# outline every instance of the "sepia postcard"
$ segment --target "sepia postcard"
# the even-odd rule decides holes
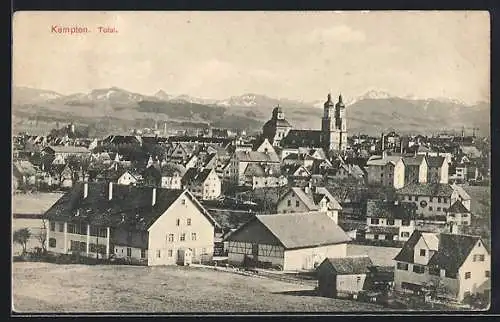
[[[180,11],[132,12],[21,11],[13,14],[12,139],[12,311],[16,313],[194,313],[198,314],[298,312],[302,313],[484,311],[490,307],[491,259],[490,15],[487,11]]]

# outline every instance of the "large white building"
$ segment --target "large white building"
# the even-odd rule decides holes
[[[210,260],[213,254],[215,230],[220,227],[193,195],[188,190],[171,190],[159,188],[140,187],[97,183],[78,183],[67,193],[60,198],[45,214],[49,228],[47,235],[47,251],[64,254],[76,252],[83,256],[105,258],[111,257],[126,258],[149,265],[168,265],[177,263],[182,254],[189,252],[192,256],[191,260]]]

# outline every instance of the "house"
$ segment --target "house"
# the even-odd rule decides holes
[[[466,163],[459,163],[453,165],[449,167],[449,179],[460,182],[465,182],[468,178],[467,176],[469,171]]]
[[[221,194],[221,182],[219,178],[214,169],[203,169],[189,168],[181,179],[182,186],[192,192],[194,196],[200,199],[205,200],[210,200],[217,199]]]
[[[485,246],[481,237],[468,235],[427,233],[416,230],[394,259],[395,263],[395,290],[399,292],[419,293],[433,285],[438,285],[438,295],[460,302],[467,296],[478,292],[479,287],[491,276],[490,251]]]
[[[171,189],[181,189],[182,185],[181,180],[187,171],[186,168],[179,164],[169,162],[169,163],[164,164],[161,168],[160,172],[161,176],[161,184],[160,184],[162,188]]]
[[[329,179],[338,180],[349,179],[353,179],[359,181],[363,181],[365,176],[364,172],[363,171],[358,165],[352,164],[341,163],[336,171],[328,171],[327,175]]]
[[[318,187],[314,188],[307,186],[303,188],[295,187],[290,188],[282,197],[280,197],[277,203],[277,213],[299,213],[315,211],[322,211],[326,213],[338,224],[338,216],[342,208],[341,206],[332,194],[324,187]]]
[[[471,226],[472,216],[470,210],[466,208],[460,200],[456,200],[451,206],[451,207],[446,210],[446,221],[452,228],[452,232],[454,232],[453,228],[457,227],[466,226]]]
[[[122,185],[126,185],[137,184],[140,178],[137,174],[131,172],[127,170],[121,174],[117,180],[117,184]]]
[[[371,259],[366,255],[359,256],[355,256],[332,258],[329,257],[324,259],[317,269],[318,285],[319,294],[322,296],[335,298],[348,297],[357,298],[359,292],[367,289],[367,276],[370,272],[369,268],[373,265]]]
[[[252,263],[257,266],[270,267],[278,267],[286,271],[312,270],[327,257],[345,257],[347,244],[350,239],[340,227],[324,212],[310,212],[306,213],[296,213],[261,215],[257,215],[228,236],[228,261],[236,266],[246,263]]]
[[[44,215],[48,222],[47,241],[47,248],[49,252],[66,254],[72,252],[76,252],[83,256],[107,258],[111,256],[128,258],[135,261],[146,263],[150,266],[176,264],[178,257],[187,250],[191,250],[193,261],[212,258],[215,231],[219,226],[193,195],[189,191],[144,187],[115,185],[111,183],[78,183],[67,193],[60,198]]]
[[[385,153],[381,156],[372,156],[366,163],[367,180],[369,184],[379,184],[385,186],[391,186],[397,189],[404,187],[405,171],[405,165],[401,156],[389,156]]]
[[[154,186],[159,187],[161,184],[162,179],[161,169],[159,165],[153,165],[148,167],[142,172],[142,176],[144,185],[150,186]]]
[[[416,206],[410,202],[406,202],[378,200],[367,200],[366,220],[367,226],[365,233],[365,238],[371,240],[393,240],[406,241],[413,232],[415,228],[416,210]]]
[[[436,156],[434,157],[430,156],[426,156],[428,167],[427,182],[432,183],[438,183],[447,184],[449,179],[448,177],[449,165],[445,158],[441,156]]]
[[[399,201],[413,202],[417,207],[416,213],[424,217],[442,217],[442,221],[446,221],[446,210],[457,200],[461,200],[466,208],[470,209],[470,197],[460,186],[438,183],[428,183],[424,184],[410,184],[396,191],[396,196]]]
[[[403,157],[403,162],[405,166],[405,181],[404,179],[405,184],[414,183],[426,183],[428,175],[428,167],[427,158],[421,155],[417,155],[413,157]]]
[[[230,177],[233,182],[239,185],[245,185],[245,178],[244,174],[245,170],[249,164],[271,165],[275,164],[276,165],[280,165],[280,160],[277,154],[272,152],[245,151],[235,151],[231,159],[230,172]]]
[[[272,144],[271,144],[267,138],[262,139],[264,140],[260,140],[256,142],[255,142],[253,150],[259,152],[269,152],[276,153],[276,151]]]
[[[68,156],[72,155],[85,156],[90,156],[91,152],[90,150],[85,147],[79,146],[46,146],[42,151],[43,154],[49,154],[55,156],[55,157],[60,156],[64,158],[65,160]]]
[[[470,159],[478,159],[482,157],[482,153],[474,146],[467,146],[463,145],[458,149],[460,149],[460,153],[466,156]]]

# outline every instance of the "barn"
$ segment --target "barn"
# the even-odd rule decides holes
[[[346,246],[350,239],[347,235],[326,212],[308,212],[306,213],[297,213],[257,215],[226,238],[228,245],[228,261],[234,265],[245,265],[266,268],[274,267],[287,271],[296,271],[313,270],[327,257],[346,257]]]
[[[355,256],[335,258],[325,258],[324,260],[317,269],[318,283],[318,287],[320,295],[328,297],[352,297],[356,298],[360,291],[367,289],[369,282],[367,276],[370,272],[369,267],[373,266],[370,258],[364,254],[360,256]]]

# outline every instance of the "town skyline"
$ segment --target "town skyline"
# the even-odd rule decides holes
[[[307,102],[321,100],[329,91],[335,96],[341,93],[346,98],[353,98],[372,90],[381,91],[400,97],[457,99],[468,104],[489,100],[489,24],[483,12],[390,12],[309,12],[305,13],[283,12],[238,12],[229,14],[209,12],[145,13],[120,12],[116,13],[34,13],[26,12],[14,16],[13,39],[13,84],[19,86],[50,90],[66,95],[101,88],[117,87],[129,91],[151,95],[160,90],[172,95],[184,95],[217,100],[248,93],[252,93]],[[50,33],[50,26],[55,23],[62,26],[76,25],[92,27],[102,25],[116,27],[118,33],[101,35],[97,33],[66,35]],[[40,50],[36,56],[29,49],[34,46]],[[56,79],[46,75],[60,75]],[[31,23],[23,23],[28,18]]]

